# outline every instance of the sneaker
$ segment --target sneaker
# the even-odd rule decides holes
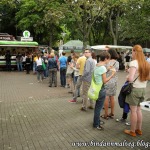
[[[72,103],[76,103],[76,100],[69,100],[68,102]]]
[[[130,122],[126,122],[125,125],[130,126],[131,125]]]
[[[68,85],[66,85],[65,88],[70,88],[70,86]]]
[[[102,125],[106,123],[104,121],[100,121],[100,125]]]
[[[116,119],[116,122],[126,122],[126,119],[120,118],[122,119]]]
[[[105,129],[100,125],[101,126],[95,127],[94,128],[101,131]]]
[[[81,108],[80,110],[83,111],[87,111],[86,108],[82,107]]]

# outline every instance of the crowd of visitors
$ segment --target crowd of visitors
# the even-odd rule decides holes
[[[68,101],[72,103],[77,103],[77,98],[82,95],[82,105],[80,109],[85,112],[89,109],[94,109],[93,126],[95,129],[102,130],[104,129],[100,117],[107,120],[114,117],[115,107],[115,98],[117,87],[118,78],[117,76],[117,72],[125,67],[125,71],[129,73],[126,80],[131,82],[138,77],[138,78],[133,85],[133,91],[126,98],[126,102],[129,106],[131,111],[130,124],[131,122],[131,130],[125,130],[124,132],[127,134],[135,137],[137,134],[142,135],[142,115],[141,111],[140,104],[144,99],[146,84],[149,79],[150,65],[150,55],[144,56],[141,45],[135,45],[132,50],[132,54],[128,53],[117,53],[117,51],[108,47],[107,46],[105,51],[101,52],[99,56],[100,60],[97,62],[95,53],[94,53],[89,49],[85,49],[84,52],[79,55],[72,50],[70,56],[66,57],[65,51],[62,52],[62,56],[58,58],[53,49],[50,54],[46,53],[41,53],[30,55],[31,54],[22,55],[19,53],[17,54],[16,59],[18,71],[26,70],[26,73],[29,74],[32,69],[33,73],[37,75],[37,81],[42,82],[44,78],[49,78],[49,87],[57,87],[57,72],[60,71],[60,86],[63,88],[67,88],[70,90],[67,92],[72,94],[72,98]],[[95,103],[90,99],[88,97],[88,91],[91,84],[92,74],[97,84],[102,83],[102,87],[101,87],[97,101]],[[11,69],[9,65],[10,63],[10,54],[8,51],[5,56],[6,60],[6,64],[7,70]],[[123,117],[117,121],[127,120],[127,114],[123,113]],[[100,116],[103,106],[104,108],[104,114]],[[111,112],[109,114],[108,110],[109,104],[111,108]],[[80,92],[82,88],[82,93]]]

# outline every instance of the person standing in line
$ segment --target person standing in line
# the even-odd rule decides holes
[[[11,71],[11,56],[10,51],[7,51],[5,55],[6,65],[6,69],[7,71]]]
[[[110,118],[108,117],[112,118],[114,117],[114,113],[115,101],[115,97],[117,89],[117,82],[118,78],[116,73],[105,85],[106,92],[106,96],[104,104],[104,108],[105,114],[101,116],[103,118],[107,120]],[[111,75],[113,71],[111,69],[112,67],[115,68],[116,71],[120,70],[119,69],[119,62],[117,61],[118,55],[116,51],[117,50],[111,49],[107,52],[110,54],[111,58],[109,62],[106,66],[107,70],[108,70],[106,74],[107,76],[107,77]],[[108,112],[109,101],[110,99],[111,112],[109,115]]]
[[[54,53],[52,53],[51,52],[50,57],[48,60],[48,67],[47,65],[49,72],[49,87],[52,87],[53,82],[54,84],[54,86],[57,87],[57,72],[58,68],[56,59],[54,57]]]
[[[136,79],[136,80],[133,84],[133,88],[130,94],[128,95],[126,95],[126,99],[125,102],[129,104],[131,112],[130,116],[130,120],[131,126],[130,130],[124,130],[124,133],[134,137],[136,136],[136,134],[140,135],[144,134],[142,132],[142,114],[141,110],[140,103],[144,101],[145,91],[147,84],[147,82],[150,78],[150,65],[145,59],[143,51],[141,46],[139,45],[135,45],[132,50],[132,60],[130,63],[129,73],[127,76],[127,81],[132,82]]]
[[[92,54],[92,58],[94,61],[96,66],[97,63],[97,60],[96,55],[93,51]]]
[[[129,67],[130,59],[129,52],[125,57],[125,69],[126,73]]]
[[[62,55],[59,59],[59,64],[58,62],[60,70],[60,75],[61,87],[65,87],[66,85],[66,76],[67,62],[67,57],[64,55],[66,54],[63,50]]]
[[[22,58],[22,67],[24,71],[26,68],[26,57],[27,59],[26,53],[23,53]]]
[[[48,67],[47,66],[48,62],[48,58],[47,53],[44,53],[42,58],[44,62],[46,69],[44,71],[44,78],[47,78],[48,76]]]
[[[73,79],[74,89],[74,93],[75,91],[75,87],[77,83],[77,80],[79,76],[79,69],[76,68],[77,59],[80,57],[77,55],[76,55],[72,58],[74,62],[74,63],[71,64],[71,68],[74,70],[73,75]],[[80,87],[78,90],[78,97],[80,97]],[[68,101],[71,102],[77,102],[75,101]]]
[[[42,65],[42,61],[43,61],[41,57],[41,54],[38,54],[36,61],[37,71],[37,79],[39,83],[41,81],[42,82],[44,77],[44,73],[43,75],[44,71]]]
[[[106,94],[105,88],[104,84],[110,80],[115,74],[115,69],[112,71],[109,77],[106,77],[106,74],[107,70],[105,66],[110,60],[110,54],[106,51],[102,52],[101,52],[99,56],[100,56],[100,62],[98,63],[97,64],[95,68],[94,69],[94,78],[96,83],[98,84],[102,83],[103,84],[100,91],[99,92],[99,96],[95,104],[94,114],[93,123],[93,128],[100,130],[101,130],[105,129],[100,125],[101,120],[100,122],[100,113],[103,107]]]
[[[23,71],[22,64],[23,58],[21,54],[19,53],[21,52],[19,52],[16,57],[16,59],[18,71]]]
[[[33,74],[36,74],[37,69],[36,71],[37,66],[36,63],[37,58],[37,54],[35,52],[33,55]]]
[[[28,53],[25,61],[26,74],[29,74],[30,72],[31,59],[29,54]]]
[[[105,48],[106,52],[107,51],[111,48],[110,47],[106,45]]]
[[[70,67],[72,63],[72,57],[75,55],[74,50],[71,50],[71,54],[72,55],[68,56],[67,61],[67,66],[66,77],[67,85],[66,83],[66,88],[70,88],[70,91],[68,92],[72,93],[73,89],[73,83],[72,85],[73,81],[72,75],[73,73],[73,69]]]
[[[76,103],[77,102],[77,98],[79,95],[78,96],[78,91],[79,91],[82,84],[82,78],[85,64],[86,60],[86,59],[85,55],[81,54],[81,56],[77,59],[76,68],[77,69],[79,69],[79,75],[77,79],[77,82],[75,86],[74,95],[72,100],[69,100],[69,102]]]
[[[146,60],[149,64],[150,62],[150,54],[148,54],[148,56]]]
[[[85,52],[85,56],[87,59],[85,63],[84,70],[82,78],[83,84],[83,101],[81,109],[81,111],[85,111],[87,110],[87,106],[89,109],[93,109],[93,101],[89,99],[90,101],[90,106],[88,107],[88,90],[90,86],[91,82],[92,74],[95,66],[95,62],[92,58],[92,54],[91,50],[87,49],[85,49],[84,54]]]

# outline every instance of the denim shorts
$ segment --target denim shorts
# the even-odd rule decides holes
[[[130,94],[126,96],[126,98],[125,102],[132,106],[140,106],[140,103],[144,101],[145,92],[145,88],[133,88],[131,93]]]

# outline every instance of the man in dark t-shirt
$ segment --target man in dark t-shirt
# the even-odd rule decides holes
[[[6,65],[6,71],[11,71],[11,56],[10,51],[7,51],[5,55]]]
[[[126,72],[129,67],[130,57],[128,53],[125,57],[125,68]]]

